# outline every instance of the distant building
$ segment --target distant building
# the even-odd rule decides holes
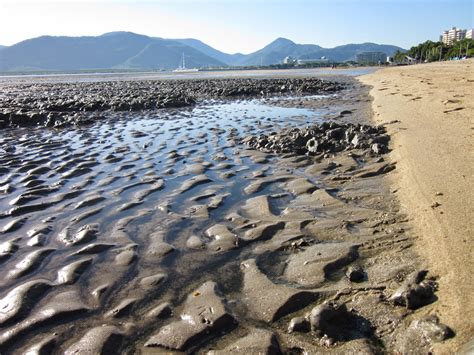
[[[312,64],[325,64],[329,63],[329,59],[323,56],[324,57],[318,58],[300,59],[297,60],[297,64],[299,65]]]
[[[463,39],[466,38],[472,38],[472,28],[471,30],[459,29],[455,27],[452,28],[452,29],[444,31],[440,38],[443,43],[447,45],[451,45],[455,42]],[[468,31],[470,36],[471,37],[468,37]]]
[[[387,58],[387,54],[383,52],[363,52],[356,55],[356,62],[360,64],[372,64],[385,63],[385,62]]]
[[[398,63],[401,64],[416,64],[417,62],[417,60],[416,59],[406,55],[401,62]]]
[[[473,39],[473,29],[468,30],[466,31],[466,35],[465,38],[469,39]]]
[[[290,56],[288,56],[283,59],[283,64],[293,64],[297,61]]]

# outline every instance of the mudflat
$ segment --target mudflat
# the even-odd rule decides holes
[[[415,250],[425,259],[429,268],[438,275],[439,289],[439,301],[426,308],[424,312],[438,315],[456,331],[457,335],[451,340],[434,348],[440,352],[457,350],[472,339],[474,332],[474,303],[472,296],[474,285],[473,273],[474,269],[473,237],[474,233],[474,161],[473,156],[474,102],[473,98],[474,80],[474,60],[464,60],[384,69],[358,79],[362,82],[372,86],[374,119],[377,124],[385,123],[392,140],[391,162],[397,162],[397,169],[389,178],[416,234]]]
[[[22,79],[3,83],[0,101],[3,122],[0,140],[0,273],[5,276],[0,280],[0,349],[2,353],[33,352],[62,353],[150,353],[166,351],[205,353],[335,353],[426,352],[454,335],[443,316],[427,315],[424,310],[439,302],[436,277],[412,248],[415,238],[410,226],[411,212],[402,212],[389,177],[397,172],[397,165],[387,159],[392,145],[385,125],[372,125],[367,87],[349,77],[293,78],[285,77],[196,80],[97,81],[72,83],[67,80]]]

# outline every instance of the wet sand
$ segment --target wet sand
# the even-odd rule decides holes
[[[346,78],[344,91],[308,98],[279,96],[238,99],[201,100],[191,107],[106,113],[104,118],[81,128],[5,128],[1,135],[0,228],[0,270],[5,277],[0,281],[0,348],[5,354],[31,350],[52,353],[112,352],[155,353],[165,350],[205,353],[247,353],[360,352],[364,353],[428,351],[433,343],[453,336],[436,318],[422,318],[419,311],[436,301],[436,281],[411,247],[415,240],[388,179],[397,169],[375,146],[386,139],[383,131],[360,125],[370,123],[370,117],[360,114],[371,110],[364,88]],[[310,125],[325,140],[313,154],[277,153],[254,149],[244,143],[279,131],[282,139],[291,135],[296,142],[310,137],[295,136],[296,130]]]
[[[474,60],[467,60],[380,70],[374,74],[360,77],[361,82],[374,86],[370,93],[374,98],[373,108],[377,124],[397,120],[387,126],[392,137],[392,152],[389,160],[397,162],[397,169],[389,178],[402,204],[403,210],[410,218],[409,224],[413,227],[417,238],[415,244],[418,253],[423,256],[427,266],[439,276],[439,301],[426,308],[425,313],[436,314],[456,331],[457,337],[434,348],[439,352],[453,352],[469,342],[473,347],[474,321],[474,303],[472,299],[474,261],[473,246],[474,176],[473,143],[472,137],[474,110],[474,101],[472,97],[474,78]]]

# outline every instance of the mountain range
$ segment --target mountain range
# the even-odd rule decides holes
[[[297,59],[310,59],[324,56],[333,61],[342,62],[355,59],[357,53],[368,51],[380,51],[390,55],[403,48],[390,45],[381,45],[373,43],[351,44],[330,48],[325,48],[312,44],[297,44],[288,39],[282,38],[277,39],[258,51],[248,54],[230,54],[222,52],[196,39],[167,39],[136,34],[129,32],[112,32],[97,36],[70,37],[60,36],[43,36],[23,41],[11,46],[0,46],[0,71],[23,71],[46,70],[66,71],[74,70],[117,69],[162,69],[167,70],[176,68],[181,62],[183,54],[188,68],[222,67],[229,66],[249,66],[279,64],[287,55]]]

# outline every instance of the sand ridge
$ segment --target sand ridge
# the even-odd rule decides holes
[[[473,122],[474,101],[472,97],[474,78],[474,60],[465,60],[404,67],[387,68],[359,78],[361,82],[372,86],[374,119],[377,124],[385,124],[392,138],[391,160],[397,162],[396,172],[389,177],[396,193],[418,236],[415,247],[428,264],[428,268],[439,276],[439,300],[423,312],[436,314],[457,333],[456,337],[434,349],[440,352],[456,350],[469,341],[474,333],[474,304],[472,300],[473,280],[473,227],[474,195],[473,176],[474,168],[472,131],[474,127]]]

